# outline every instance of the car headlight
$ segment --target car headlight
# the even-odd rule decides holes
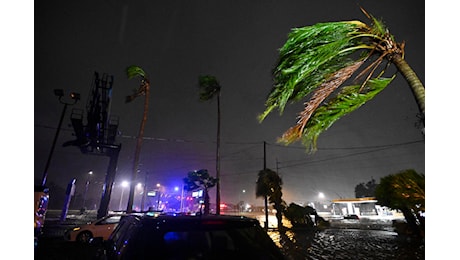
[[[71,230],[73,231],[77,231],[81,229],[80,227],[76,227]]]

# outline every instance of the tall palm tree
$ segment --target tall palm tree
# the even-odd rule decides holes
[[[216,214],[220,216],[220,123],[221,119],[220,106],[220,91],[221,87],[215,76],[206,75],[204,76],[199,76],[199,82],[200,94],[199,92],[200,101],[207,101],[211,99],[215,96],[217,97],[217,119],[216,152],[216,176],[217,180],[216,195]]]
[[[143,117],[141,122],[137,139],[134,157],[132,171],[130,186],[129,197],[126,211],[131,214],[132,210],[134,198],[135,181],[137,178],[138,169],[140,154],[143,138],[145,125],[147,120],[147,116],[149,105],[150,82],[145,73],[143,69],[137,66],[132,65],[128,67],[126,71],[129,80],[135,77],[140,77],[141,79],[140,86],[132,92],[134,93],[126,97],[125,102],[127,103],[132,101],[136,98],[140,96],[144,96],[144,104]]]
[[[270,169],[266,168],[266,169],[259,171],[257,180],[256,185],[256,197],[264,197],[265,203],[265,208],[266,220],[265,227],[267,230],[268,224],[268,219],[267,201],[274,205],[276,211],[276,215],[278,223],[278,228],[279,230],[283,229],[282,220],[282,214],[285,208],[285,204],[282,198],[282,187],[281,187],[283,183],[281,178],[278,173]]]
[[[371,22],[371,26],[359,21],[345,21],[321,23],[301,28],[294,28],[290,33],[286,42],[281,49],[277,65],[273,71],[274,85],[265,103],[266,110],[258,116],[260,123],[273,109],[278,109],[281,115],[288,102],[296,102],[308,97],[304,110],[299,114],[297,123],[283,134],[278,141],[289,144],[300,139],[310,153],[316,151],[318,136],[344,115],[351,113],[370,100],[387,86],[395,77],[396,73],[389,77],[382,77],[389,66],[393,63],[409,84],[418,104],[422,120],[425,112],[425,88],[415,73],[404,59],[404,43],[398,43],[381,21],[361,9]],[[354,73],[356,76],[352,85],[344,86],[338,90]]]
[[[187,178],[183,178],[184,184],[184,189],[188,191],[192,191],[201,188],[204,190],[204,215],[208,215],[210,211],[209,189],[215,186],[219,179],[210,176],[207,169],[200,169],[202,170],[188,172]]]

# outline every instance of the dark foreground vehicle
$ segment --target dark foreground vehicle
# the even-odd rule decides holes
[[[257,220],[249,218],[237,216],[210,215],[206,216],[166,215],[151,216],[147,215],[131,215],[122,218],[119,224],[107,241],[103,242],[104,250],[99,252],[102,259],[285,259],[280,250],[262,228]],[[103,243],[96,238],[95,243]]]

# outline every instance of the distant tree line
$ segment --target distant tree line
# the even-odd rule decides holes
[[[375,190],[377,186],[377,185],[376,181],[372,178],[371,180],[366,183],[359,183],[355,188],[355,196],[356,198],[371,197],[375,197]]]

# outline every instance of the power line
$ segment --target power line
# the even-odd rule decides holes
[[[330,151],[337,150],[367,150],[364,151],[337,156],[311,161],[305,161],[305,159],[285,161],[279,162],[282,164],[277,169],[283,169],[325,162],[366,154],[373,153],[384,150],[402,146],[420,143],[424,143],[424,140],[416,140],[407,142],[381,145],[347,147],[326,147],[318,148],[318,150]],[[256,158],[252,156],[241,158],[237,156],[246,152],[250,152],[250,150],[263,147],[263,141],[257,142],[223,142],[227,145],[250,145],[249,147],[245,147],[227,154],[223,154],[222,158],[226,163],[246,161],[250,160],[259,162],[262,158]],[[185,143],[198,144],[215,143],[215,141],[200,141],[188,139],[172,138],[161,138],[144,136],[144,140],[163,142]],[[305,147],[280,145],[280,144],[265,143],[274,147],[280,147],[284,149],[305,149]],[[196,157],[184,157],[184,159],[189,161],[193,160],[200,161],[204,160],[209,162],[213,160],[209,157],[198,156]],[[246,172],[233,173],[225,176],[234,175],[244,175],[252,173],[254,171],[244,171]],[[120,135],[119,137],[127,139],[136,139],[136,136]],[[50,129],[55,129],[57,128],[41,125],[35,125],[35,127],[40,127]],[[169,158],[164,158],[162,159],[166,160]],[[68,131],[72,131],[69,128]]]
[[[381,145],[346,147],[319,147],[318,150],[350,150],[369,149],[382,148],[396,146],[406,145],[425,142],[425,140],[417,140],[401,143],[397,143],[391,144]],[[216,141],[208,140],[210,141],[196,140],[176,138],[168,138],[154,137],[144,136],[142,140],[153,141],[167,142],[184,143],[209,143],[213,144]],[[223,142],[224,144],[229,145],[247,145],[262,146],[263,141],[244,142],[234,142]],[[300,149],[304,150],[307,149],[303,146],[284,145],[273,143],[266,142],[267,145],[289,149]],[[136,139],[138,136],[124,135],[120,135],[116,137],[131,139]],[[38,127],[50,129],[56,129],[56,127],[41,125],[36,123],[35,127]],[[62,128],[63,131],[74,131],[71,129],[66,129]]]
[[[426,141],[424,140],[414,140],[416,141],[411,141],[402,143],[398,143],[382,145],[365,146],[347,147],[318,147],[318,150],[353,150],[368,149],[381,148],[397,146],[414,144],[417,143],[422,143]],[[289,146],[277,144],[270,144],[268,145],[279,147],[290,149],[301,149],[305,150],[304,146],[301,147],[297,146]]]
[[[388,146],[384,147],[376,149],[370,151],[366,151],[348,154],[334,157],[323,159],[312,161],[304,162],[295,164],[295,163],[290,165],[284,166],[279,167],[280,169],[294,167],[310,164],[319,163],[323,162],[328,161],[346,158],[349,157],[361,155],[365,154],[372,153],[384,150],[389,149],[396,147],[397,146]]]

